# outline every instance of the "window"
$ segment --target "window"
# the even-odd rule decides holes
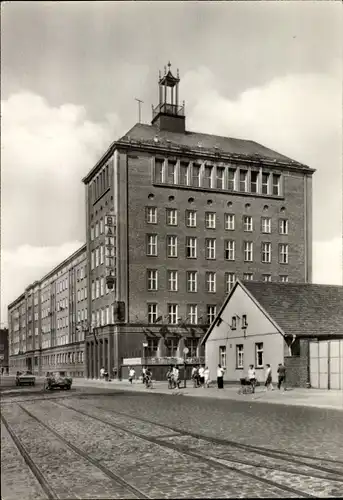
[[[204,170],[203,187],[210,188],[212,188],[212,181],[213,167],[211,166],[205,166]]]
[[[155,182],[159,183],[163,183],[164,181],[164,160],[156,158],[155,161]]]
[[[206,258],[206,259],[213,260],[216,258],[216,239],[212,238],[208,238],[205,240]]]
[[[235,277],[235,273],[225,273],[225,292],[228,293],[232,290],[234,284],[236,279]]]
[[[88,318],[88,311],[86,307],[85,309],[85,314],[84,317],[86,321]]]
[[[269,194],[269,177],[270,177],[269,173],[262,173],[262,194]]]
[[[168,290],[171,291],[177,291],[178,289],[178,272],[176,271],[168,271]]]
[[[147,235],[147,255],[150,256],[157,256],[157,235]]]
[[[90,238],[92,242],[94,239],[94,226],[91,226],[90,231]]]
[[[280,195],[280,184],[281,176],[278,174],[273,174],[273,190],[272,194],[278,196]]]
[[[93,301],[95,298],[95,283],[96,282],[92,281],[92,292],[91,297]]]
[[[207,272],[206,275],[206,289],[207,291],[212,293],[216,292],[216,273],[214,272]]]
[[[234,261],[235,259],[235,241],[233,240],[225,240],[224,245],[224,256],[225,260],[229,260]]]
[[[286,219],[280,219],[279,222],[279,234],[287,235],[288,233],[288,220]]]
[[[197,256],[197,238],[195,237],[187,237],[186,240],[186,257],[189,258],[196,258]]]
[[[191,324],[197,324],[198,322],[198,306],[193,304],[189,304],[191,305],[187,305],[187,321]]]
[[[104,295],[105,281],[104,277],[101,277],[100,282],[100,295],[102,296]]]
[[[103,309],[101,309],[101,325],[102,327],[105,323],[105,310]]]
[[[177,224],[177,210],[175,209],[166,209],[166,214],[167,224],[170,225],[176,226]]]
[[[197,271],[188,271],[187,274],[187,291],[190,292],[197,292]]]
[[[207,323],[211,325],[214,320],[216,315],[216,306],[214,305],[207,305]]]
[[[147,270],[147,274],[148,290],[151,291],[157,291],[158,289],[158,271],[156,270]]]
[[[227,364],[226,350],[226,346],[220,346],[219,349],[219,364],[224,368],[226,368]]]
[[[104,245],[101,245],[100,248],[100,264],[103,264],[104,262]]]
[[[235,183],[236,171],[235,169],[231,168],[229,168],[228,171],[228,190],[232,192],[235,191],[236,187]]]
[[[243,219],[244,231],[251,232],[252,232],[253,228],[253,221],[251,216],[243,216]]]
[[[95,237],[96,239],[99,235],[99,224],[100,223],[96,222],[95,227]]]
[[[197,353],[197,349],[199,341],[199,339],[191,337],[187,337],[186,339],[185,337],[185,344],[189,350],[188,356],[192,357],[196,357]]]
[[[200,165],[197,165],[193,164],[192,171],[192,185],[195,187],[199,187],[200,185]]]
[[[206,212],[205,215],[205,227],[208,229],[215,229],[216,227],[216,214],[212,212]]]
[[[100,234],[103,234],[104,230],[104,222],[102,217],[100,220]]]
[[[255,343],[255,364],[256,368],[263,368],[264,364],[263,355],[263,343]]]
[[[157,222],[157,208],[155,207],[146,207],[146,222],[150,224],[156,224]]]
[[[80,323],[81,319],[81,313],[80,309],[77,313],[77,322]]]
[[[180,165],[180,175],[179,184],[184,185],[189,185],[189,174],[190,166],[188,162],[182,162],[181,160]]]
[[[152,324],[156,322],[158,315],[158,313],[157,304],[148,304],[148,323]]]
[[[286,275],[280,275],[280,281],[283,282],[288,282],[288,276]]]
[[[217,167],[216,170],[216,185],[217,189],[223,189],[225,188],[224,181],[224,176],[225,168],[223,167]]]
[[[257,193],[258,191],[258,172],[256,171],[251,171],[250,186],[250,191],[253,193]]]
[[[167,338],[165,342],[166,343],[167,351],[167,356],[175,356],[177,352],[178,344],[178,338],[174,338],[176,337],[172,338]]]
[[[155,356],[158,349],[159,338],[148,338],[147,341],[148,345],[146,348],[146,355],[151,357]]]
[[[176,166],[176,162],[174,161],[168,160],[167,175],[167,183],[171,184],[175,184],[177,183],[177,179],[176,175],[177,173]]]
[[[288,244],[280,244],[279,247],[279,263],[284,264],[288,264]]]
[[[267,242],[263,242],[262,245],[262,262],[265,263],[271,263],[271,243]]]
[[[95,249],[95,267],[98,267],[99,265],[99,247]]]
[[[263,274],[263,281],[266,282],[271,282],[271,275],[269,274]]]
[[[94,249],[91,253],[91,269],[93,270],[95,267],[95,256]]]
[[[240,169],[240,191],[245,192],[247,192],[247,171],[245,170]]]
[[[236,368],[239,369],[244,368],[244,348],[243,344],[238,344],[240,345],[236,345]]]
[[[244,244],[244,261],[247,262],[252,262],[253,260],[253,242],[249,242],[245,241]]]
[[[84,299],[87,299],[87,285],[84,289]]]
[[[189,227],[196,227],[196,211],[192,210],[186,210],[186,226]]]
[[[172,324],[177,324],[178,320],[178,305],[176,304],[168,304],[168,315],[169,323]]]
[[[224,214],[224,222],[225,230],[234,230],[235,228],[235,215],[233,214]]]
[[[77,292],[77,302],[80,302],[81,298],[81,292],[79,289]]]
[[[96,298],[99,298],[100,292],[100,284],[99,279],[96,279]]]
[[[167,256],[170,257],[177,257],[177,236],[167,236]]]
[[[271,233],[271,218],[269,217],[261,217],[261,229],[262,233]]]
[[[253,273],[244,273],[243,276],[243,280],[246,281],[252,281],[253,279]]]

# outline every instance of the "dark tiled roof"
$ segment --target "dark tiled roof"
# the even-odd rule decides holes
[[[154,137],[158,136],[160,145],[172,144],[202,151],[216,151],[223,154],[227,154],[240,155],[250,157],[258,157],[286,162],[288,163],[292,162],[296,165],[306,166],[266,147],[253,141],[193,132],[177,133],[164,130],[159,131],[156,126],[144,124],[137,124],[118,141],[130,139],[139,141],[150,144],[154,144]]]
[[[314,284],[306,284],[251,282],[242,283],[277,324],[281,327],[285,334],[290,334],[316,336],[331,335],[343,336],[343,286],[324,285]]]

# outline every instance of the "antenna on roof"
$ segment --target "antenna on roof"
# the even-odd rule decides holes
[[[141,123],[141,104],[144,103],[142,100],[135,98],[135,99],[138,103],[138,123]]]

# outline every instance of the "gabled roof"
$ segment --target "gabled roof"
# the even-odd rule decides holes
[[[153,144],[156,136],[159,138],[160,143],[166,142],[167,143],[190,148],[196,148],[200,151],[198,152],[212,150],[213,153],[216,149],[218,153],[240,155],[249,157],[253,156],[257,156],[271,160],[276,160],[289,163],[294,163],[294,166],[300,166],[312,171],[309,167],[287,157],[256,142],[250,140],[240,139],[188,131],[184,133],[178,133],[165,130],[159,130],[155,125],[141,124],[138,123],[121,138],[118,142],[129,139]]]
[[[296,283],[286,283],[247,281],[243,283],[238,280],[230,293],[226,298],[218,314],[203,339],[202,344],[206,341],[212,331],[218,317],[219,318],[237,287],[241,286],[270,318],[282,335],[290,335],[318,337],[328,335],[343,336],[343,286]]]

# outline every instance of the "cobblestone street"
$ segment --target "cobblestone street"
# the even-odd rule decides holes
[[[285,406],[189,397],[172,397],[160,394],[115,391],[107,392],[94,388],[75,388],[68,392],[19,391],[2,397],[1,447],[2,477],[2,500],[57,498],[63,499],[86,498],[112,499],[123,498],[316,498],[343,497],[343,459],[342,442],[343,428],[342,413],[334,410]]]

